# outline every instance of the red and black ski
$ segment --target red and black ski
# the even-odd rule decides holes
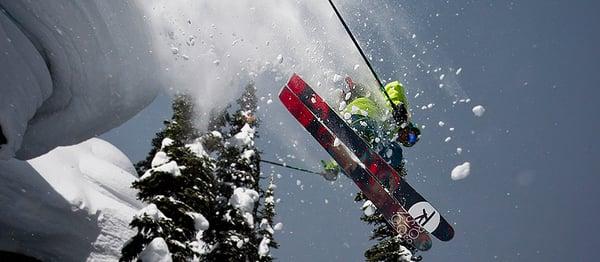
[[[410,215],[401,205],[366,168],[353,152],[326,127],[302,102],[289,88],[283,87],[279,95],[280,100],[290,112],[334,159],[340,166],[345,173],[350,177],[369,200],[371,200],[378,210],[385,218],[389,225],[393,228],[417,249],[424,251],[431,248],[432,241],[429,235]]]
[[[287,86],[313,114],[317,116],[331,132],[335,134],[344,144],[348,145],[351,150],[367,168],[370,173],[380,181],[393,195],[409,213],[420,225],[439,239],[443,241],[448,241],[454,237],[454,230],[450,224],[445,220],[437,210],[417,192],[378,154],[336,113],[312,88],[301,79],[298,75],[294,74],[288,83]]]

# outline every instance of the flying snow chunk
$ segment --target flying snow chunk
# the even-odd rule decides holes
[[[349,93],[346,93],[344,100],[349,100],[350,99],[352,94],[350,93],[352,92],[347,92]]]
[[[361,66],[359,64],[355,64],[357,65],[354,65],[353,69],[356,70]]]
[[[333,77],[333,82],[336,83],[341,81],[343,77],[340,75],[339,74],[335,74]]]
[[[451,179],[456,181],[457,180],[461,180],[465,178],[470,175],[470,163],[468,162],[466,162],[462,164],[455,167],[451,172]]]
[[[472,112],[478,117],[484,116],[482,115],[485,113],[485,109],[482,105],[478,105],[472,108]]]
[[[460,68],[458,68],[455,73],[457,75],[459,75],[462,71],[462,67]]]
[[[172,262],[171,254],[166,243],[164,239],[160,237],[157,237],[152,240],[144,249],[139,255],[139,259],[142,261],[165,262]]]
[[[445,78],[445,74],[441,74],[439,78],[440,82],[441,81]]]
[[[446,142],[446,143],[450,141],[451,139],[451,137],[446,137],[448,138],[445,138],[444,142]]]
[[[273,226],[273,228],[275,231],[279,231],[283,229],[283,223],[279,222]]]
[[[280,54],[277,56],[277,60],[279,64],[282,64],[283,62],[283,56],[284,55]]]
[[[338,147],[341,143],[341,141],[336,137],[333,144],[334,147]]]
[[[341,101],[343,102],[340,102],[338,110],[340,111],[344,110],[346,106],[346,102],[345,101]]]
[[[462,153],[463,149],[460,147],[456,148],[457,155],[458,153],[459,155]]]
[[[442,121],[439,121],[438,124],[441,128],[442,127],[446,124]]]

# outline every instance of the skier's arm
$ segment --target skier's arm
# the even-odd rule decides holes
[[[420,138],[420,131],[418,127],[410,121],[409,104],[405,92],[403,85],[399,81],[395,81],[387,84],[384,88],[394,104],[402,106],[406,113],[406,122],[401,123],[397,123],[399,127],[398,131],[398,141],[402,143],[404,146],[409,147],[413,146]]]
[[[394,103],[394,104],[399,106],[403,106],[407,113],[408,115],[409,113],[408,109],[409,107],[408,100],[407,100],[404,87],[403,86],[399,81],[395,81],[389,83],[384,87],[385,91],[390,98]],[[388,105],[391,110],[391,104],[390,106],[388,101]],[[408,119],[411,116],[407,116]]]

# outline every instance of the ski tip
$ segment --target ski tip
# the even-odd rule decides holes
[[[454,238],[455,232],[453,228],[451,226],[448,231],[447,237],[446,240],[443,241],[449,241]]]
[[[306,85],[306,83],[298,74],[294,73],[288,82],[287,85],[290,89],[291,90],[296,93],[304,89]]]
[[[449,241],[454,238],[455,233],[454,229],[451,226],[447,225],[449,226],[445,227],[443,231],[439,232],[434,232],[434,236],[440,240],[445,242]]]

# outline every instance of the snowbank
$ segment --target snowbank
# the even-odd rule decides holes
[[[45,153],[57,146],[74,144],[109,130],[125,122],[151,102],[157,94],[160,83],[158,76],[158,64],[155,60],[149,34],[148,24],[140,8],[141,1],[123,1],[111,2],[96,0],[82,2],[73,0],[39,1],[24,1],[0,0],[0,54],[0,94],[0,125],[7,142],[0,147],[0,158],[5,160],[15,155],[20,159],[29,159]]]
[[[142,205],[135,199],[135,192],[129,187],[135,178],[133,166],[124,154],[107,142],[94,138],[77,145],[57,148],[43,156],[27,161],[12,160],[0,162],[0,231],[0,250],[5,250],[28,254],[46,261],[115,261],[120,255],[120,250],[124,242],[134,234],[128,225],[133,216]]]

